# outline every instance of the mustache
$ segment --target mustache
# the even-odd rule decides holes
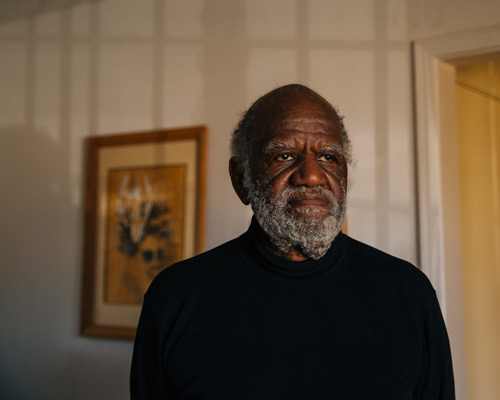
[[[307,186],[299,186],[297,187],[287,187],[282,191],[278,197],[277,202],[283,203],[287,203],[291,201],[298,200],[305,198],[313,198],[320,199],[332,205],[337,203],[337,199],[331,190],[323,186],[305,187]]]

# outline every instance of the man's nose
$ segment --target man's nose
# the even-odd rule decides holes
[[[295,186],[305,186],[312,187],[320,185],[326,185],[327,181],[325,171],[319,164],[315,157],[312,156],[303,158],[296,167],[296,169],[293,173],[291,177],[291,184]]]

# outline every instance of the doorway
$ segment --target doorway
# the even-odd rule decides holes
[[[500,336],[500,128],[500,61],[489,61],[456,66],[457,129],[462,271],[463,277],[464,329],[467,387],[467,394],[469,399],[497,399],[500,392],[500,344],[498,340]]]
[[[471,240],[462,236],[462,203],[460,196],[462,187],[460,165],[461,161],[460,148],[471,149],[467,144],[458,144],[458,125],[464,125],[458,118],[458,113],[465,114],[460,108],[457,114],[457,93],[465,89],[455,83],[461,68],[482,62],[489,62],[500,54],[500,27],[420,41],[414,44],[414,67],[418,187],[419,195],[420,261],[422,269],[427,273],[437,291],[446,320],[452,348],[457,394],[459,400],[480,398],[486,400],[498,395],[495,378],[488,378],[490,383],[486,383],[475,358],[479,351],[470,345],[471,327],[476,321],[470,319],[478,315],[490,325],[476,329],[475,337],[479,342],[486,341],[485,337],[477,336],[478,331],[498,338],[498,331],[493,331],[494,321],[498,324],[498,306],[489,305],[497,310],[494,316],[489,310],[485,315],[485,309],[471,293],[469,272],[474,271],[466,265],[468,254],[462,254],[462,242]],[[492,358],[488,367],[491,376],[499,377],[498,354],[491,343],[480,350]],[[500,274],[498,267],[488,267],[494,274],[483,272],[477,275],[490,285]],[[474,283],[475,291],[485,298],[486,289]],[[477,219],[469,218],[478,226],[483,225]],[[498,286],[492,290],[498,292]]]

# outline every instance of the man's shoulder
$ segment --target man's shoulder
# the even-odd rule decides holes
[[[155,277],[148,290],[148,294],[157,293],[164,293],[172,290],[176,291],[183,287],[188,286],[201,279],[216,274],[220,270],[226,268],[234,262],[239,253],[238,246],[238,242],[239,238],[236,238],[207,251],[173,264],[163,270]]]
[[[353,267],[362,270],[364,274],[386,281],[391,284],[407,285],[419,287],[424,290],[434,292],[434,290],[428,278],[420,269],[410,262],[397,257],[379,249],[350,237],[348,237],[349,243],[349,259]]]

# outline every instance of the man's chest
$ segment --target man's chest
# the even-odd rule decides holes
[[[221,302],[220,296],[201,298],[198,306],[193,308],[188,315],[182,318],[169,340],[169,347],[165,353],[167,380],[180,399],[285,399],[351,399],[370,398],[399,399],[410,399],[418,380],[423,358],[423,346],[422,339],[408,311],[396,306],[389,310],[380,310],[377,302],[353,297],[325,295],[319,292],[292,296],[260,292],[254,299],[243,296]]]

